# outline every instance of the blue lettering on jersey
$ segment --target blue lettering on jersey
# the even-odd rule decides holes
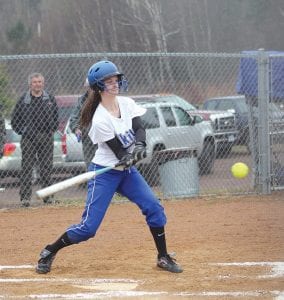
[[[123,147],[124,148],[129,148],[135,141],[135,134],[133,130],[132,129],[128,129],[123,135],[122,133],[118,134],[117,133],[117,137],[121,143]]]

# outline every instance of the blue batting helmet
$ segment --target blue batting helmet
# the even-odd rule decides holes
[[[87,78],[91,87],[96,85],[99,89],[103,91],[105,87],[104,82],[104,80],[113,76],[118,76],[119,80],[119,85],[120,89],[127,90],[127,81],[125,78],[123,73],[119,72],[119,71],[115,64],[110,61],[109,61],[103,60],[105,61],[100,61],[92,65],[89,70]]]

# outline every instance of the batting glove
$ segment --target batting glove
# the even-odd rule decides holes
[[[145,158],[146,158],[147,154],[146,149],[146,144],[143,142],[137,142],[135,145],[135,146],[132,153],[135,163]]]
[[[132,154],[126,154],[126,156],[125,154],[119,162],[120,165],[124,166],[125,169],[129,168],[133,165],[134,165],[135,162]]]

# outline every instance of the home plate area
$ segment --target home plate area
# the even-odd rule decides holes
[[[35,266],[31,265],[4,265],[0,266],[0,299],[106,299],[119,298],[123,299],[127,298],[138,299],[179,299],[177,298],[192,299],[267,299],[284,300],[284,284],[282,284],[283,289],[275,289],[274,279],[278,282],[284,281],[284,262],[234,262],[228,263],[224,262],[214,263],[203,264],[200,268],[206,268],[212,270],[202,280],[210,282],[210,286],[217,286],[216,289],[200,290],[192,290],[190,282],[188,284],[188,291],[179,292],[177,291],[162,291],[157,289],[145,290],[144,287],[147,287],[147,279],[139,280],[127,279],[68,278],[45,276],[26,277],[10,276],[21,270],[33,271]],[[251,290],[245,288],[237,290],[233,288],[238,281],[246,281],[249,287],[249,282],[256,282],[257,289]],[[221,283],[225,283],[226,289],[222,291],[219,287]],[[215,285],[211,283],[216,281]],[[159,281],[157,274],[157,282]]]
[[[184,269],[183,273],[173,274],[156,267],[156,248],[143,216],[133,203],[125,202],[110,206],[100,230],[94,239],[61,250],[54,262],[50,273],[40,275],[35,272],[35,265],[42,247],[59,236],[66,227],[76,222],[82,211],[81,206],[62,206],[25,209],[0,210],[0,299],[156,299],[203,299],[216,300],[239,299],[284,300],[284,191],[271,195],[265,196],[225,196],[221,198],[204,198],[191,200],[163,201],[169,222],[167,224],[167,243],[169,252],[175,252],[177,261]]]

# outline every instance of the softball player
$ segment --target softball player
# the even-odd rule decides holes
[[[81,118],[81,125],[85,127],[91,124],[89,135],[94,144],[98,144],[98,148],[88,170],[95,170],[120,163],[124,169],[113,169],[88,181],[88,190],[85,208],[80,223],[70,226],[62,236],[52,244],[48,245],[41,251],[39,260],[36,269],[37,273],[45,274],[51,270],[51,266],[57,252],[64,247],[82,242],[94,237],[105,215],[107,209],[115,192],[119,192],[137,205],[145,217],[157,249],[157,266],[170,272],[179,273],[184,271],[167,252],[164,226],[166,222],[166,217],[163,208],[149,186],[133,164],[146,157],[146,134],[140,118],[146,110],[135,103],[131,98],[118,96],[119,92],[127,89],[127,82],[124,76],[111,61],[99,61],[89,69],[88,78],[91,90],[82,111]]]

